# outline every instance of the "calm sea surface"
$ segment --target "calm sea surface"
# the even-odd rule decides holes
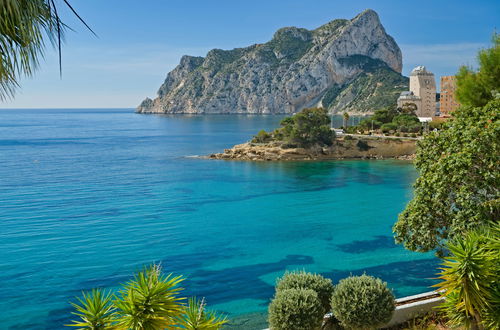
[[[351,274],[367,273],[385,279],[398,297],[429,290],[437,261],[431,254],[410,253],[392,242],[391,227],[411,195],[416,172],[410,163],[399,161],[352,161],[259,163],[207,160],[185,157],[216,152],[247,140],[259,130],[277,127],[281,116],[159,116],[134,114],[132,109],[103,110],[0,110],[0,329],[59,329],[69,321],[71,309],[68,303],[83,290],[99,287],[114,289],[144,265],[160,261],[165,271],[186,275],[185,294],[205,297],[210,307],[237,319],[238,328],[260,328],[247,320],[263,320],[276,278],[286,270],[303,269],[324,274],[335,281]]]

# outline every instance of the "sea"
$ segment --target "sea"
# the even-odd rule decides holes
[[[154,263],[160,264],[164,272],[184,276],[182,295],[205,298],[208,308],[228,316],[232,329],[261,329],[266,327],[266,310],[274,291],[275,282],[285,271],[302,270],[319,273],[337,282],[344,277],[366,273],[383,279],[398,297],[430,291],[438,262],[432,253],[409,252],[393,241],[392,226],[412,195],[412,184],[418,176],[412,162],[393,160],[353,160],[286,162],[252,162],[213,160],[197,157],[217,152],[248,140],[261,129],[270,130],[279,126],[282,116],[248,115],[140,115],[129,109],[1,109],[0,118],[0,329],[61,329],[73,319],[71,303],[83,292],[98,287],[115,291],[137,271]],[[339,127],[343,118],[335,117],[334,121]]]

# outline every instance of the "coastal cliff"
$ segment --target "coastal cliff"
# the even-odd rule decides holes
[[[351,20],[341,19],[334,20],[314,30],[292,27],[286,27],[277,31],[269,42],[231,50],[212,49],[205,57],[183,56],[178,66],[168,74],[155,99],[146,98],[137,108],[138,113],[178,113],[201,114],[224,113],[260,113],[264,114],[295,113],[303,108],[311,106],[321,106],[332,112],[347,111],[351,113],[370,113],[377,109],[395,102],[400,92],[407,89],[408,79],[401,75],[402,63],[401,51],[393,38],[386,33],[376,12],[367,9]]]
[[[409,160],[413,159],[415,152],[417,139],[411,138],[379,137],[363,136],[345,136],[337,138],[331,146],[317,146],[309,148],[286,148],[284,144],[279,142],[261,143],[253,143],[249,142],[235,146],[229,149],[225,149],[223,153],[212,154],[207,158],[230,160],[259,161],[281,161],[314,160],[355,159],[405,159]]]

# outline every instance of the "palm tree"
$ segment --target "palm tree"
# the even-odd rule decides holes
[[[225,317],[221,317],[212,312],[205,311],[205,303],[203,299],[200,301],[195,298],[189,298],[188,304],[182,316],[179,320],[179,324],[182,328],[190,330],[217,330],[221,328],[227,321]]]
[[[83,293],[83,299],[77,297],[79,304],[71,303],[76,310],[76,312],[71,313],[78,316],[79,320],[74,320],[67,326],[77,327],[81,330],[98,330],[111,329],[115,319],[115,309],[112,304],[112,295],[100,289],[94,289],[89,293]]]
[[[39,59],[43,57],[46,39],[58,48],[60,72],[61,72],[61,44],[66,26],[61,20],[54,0],[1,0],[0,9],[0,101],[13,96],[16,89],[19,85],[17,80],[22,76],[32,76],[39,64]],[[77,13],[67,0],[61,0],[91,32],[95,34]]]
[[[489,319],[490,311],[495,311],[500,305],[498,298],[498,286],[499,277],[498,265],[499,261],[498,236],[495,240],[491,234],[496,232],[485,229],[478,229],[458,238],[453,242],[447,244],[450,254],[443,263],[443,267],[439,277],[444,282],[434,285],[442,290],[446,299],[442,309],[448,314],[450,321],[456,325],[465,325],[473,329],[483,329],[483,315]]]
[[[350,117],[348,113],[349,112],[344,112],[343,117],[343,124],[344,130],[346,129],[348,125],[348,121]]]
[[[173,277],[172,274],[165,276],[161,274],[161,269],[159,265],[153,265],[137,274],[133,280],[125,284],[114,304],[117,308],[118,320],[117,327],[134,330],[153,330],[170,328],[174,326],[177,320],[181,315],[184,309],[181,302],[183,298],[178,297],[178,293],[183,289],[177,286],[184,279],[180,276]]]

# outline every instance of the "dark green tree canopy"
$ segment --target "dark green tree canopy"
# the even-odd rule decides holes
[[[326,109],[322,108],[307,108],[291,117],[284,118],[281,122],[282,127],[275,132],[275,135],[280,137],[284,140],[298,145],[302,147],[308,147],[314,145],[332,145],[335,135],[334,131],[331,130],[330,125],[331,121]]]
[[[394,229],[396,241],[404,244],[406,248],[416,251],[427,251],[442,248],[445,241],[470,229],[492,221],[496,222],[500,221],[499,211],[500,199],[499,193],[500,185],[500,99],[491,100],[485,107],[461,107],[454,114],[455,118],[446,123],[442,131],[429,133],[418,145],[415,164],[420,174],[415,184],[414,197],[400,215]]]
[[[496,94],[500,92],[500,35],[496,34],[493,37],[493,47],[479,52],[478,56],[479,70],[475,72],[471,67],[462,66],[457,75],[457,85],[456,96],[458,100],[462,105],[480,107],[484,106],[490,101],[494,99]]]

